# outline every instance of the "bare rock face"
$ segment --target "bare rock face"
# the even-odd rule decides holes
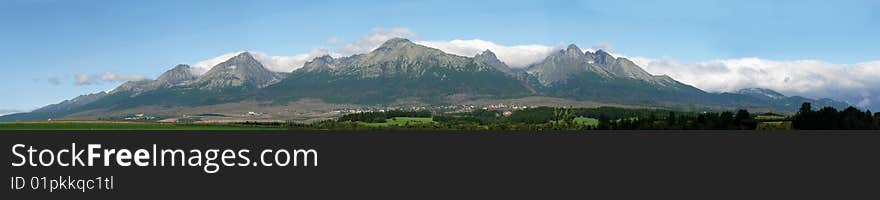
[[[158,77],[155,82],[160,87],[168,87],[185,84],[198,78],[195,74],[192,69],[189,65],[180,64],[176,66],[170,70],[165,72]]]
[[[395,38],[385,42],[369,53],[354,55],[348,57],[334,58],[327,56],[315,58],[277,84],[264,88],[260,96],[280,101],[305,98],[319,98],[329,101],[370,104],[381,104],[408,98],[414,98],[424,102],[439,103],[447,101],[449,96],[462,95],[477,97],[513,97],[533,94],[526,84],[520,81],[510,73],[510,69],[491,52],[485,52],[475,58],[449,54],[439,50],[414,43],[406,39]]]
[[[402,76],[406,76],[415,77],[429,75],[424,73],[435,67],[450,69],[458,71],[464,71],[473,64],[473,59],[465,57],[445,53],[437,49],[431,48],[413,43],[407,39],[399,38],[395,38],[387,41],[370,53],[339,59],[336,65],[341,67],[336,70],[343,74],[361,76],[366,78],[373,77]]]
[[[478,64],[487,65],[495,69],[503,72],[507,74],[512,74],[512,71],[506,64],[499,60],[493,52],[487,49],[483,52],[474,56],[474,59]]]
[[[491,52],[482,57],[474,58],[448,54],[440,50],[413,43],[409,40],[401,38],[393,38],[384,43],[370,53],[355,55],[349,57],[335,58],[324,56],[316,58],[306,63],[302,69],[296,70],[300,72],[323,71],[331,71],[337,75],[352,76],[364,78],[391,77],[407,76],[411,77],[430,76],[429,72],[438,68],[456,71],[484,71],[497,70],[507,74],[511,70],[496,58]]]
[[[210,70],[198,78],[190,85],[200,89],[210,90],[213,89],[233,87],[247,87],[262,88],[278,81],[282,76],[267,69],[248,52],[244,52],[236,56],[215,66]]]
[[[311,61],[304,63],[303,67],[298,70],[309,72],[322,71],[331,71],[336,68],[337,68],[335,61],[335,59],[328,55],[323,55],[325,56],[318,57],[314,59]]]
[[[600,77],[615,79],[616,78],[624,78],[644,81],[659,86],[673,86],[678,82],[666,76],[661,75],[659,76],[652,75],[628,59],[621,57],[617,58],[601,49],[595,52],[583,52],[576,45],[572,44],[566,49],[552,54],[540,62],[534,64],[526,68],[526,72],[531,75],[537,77],[538,81],[545,86],[566,81],[573,76],[583,73],[592,73]]]
[[[642,80],[646,80],[650,81],[654,79],[652,75],[641,68],[631,61],[625,58],[616,58],[606,52],[602,50],[597,50],[593,55],[595,64],[601,67],[616,76],[620,77],[624,77]]]
[[[540,83],[544,85],[548,85],[567,80],[572,76],[580,73],[589,72],[597,74],[603,77],[608,77],[612,75],[607,70],[596,65],[592,57],[588,57],[582,50],[572,43],[565,50],[561,50],[550,55],[542,61],[534,64],[526,68],[526,72],[537,77]]]

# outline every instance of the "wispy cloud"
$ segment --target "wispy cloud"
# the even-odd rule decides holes
[[[60,85],[61,82],[59,78],[57,77],[49,77],[48,79],[47,77],[47,82],[50,83],[50,84],[55,86]]]
[[[87,85],[96,84],[100,82],[114,82],[135,81],[147,79],[147,77],[143,75],[133,74],[124,74],[113,72],[106,72],[98,74],[78,74],[74,75],[74,83],[77,85]]]
[[[45,81],[51,85],[56,86],[60,85],[61,83],[61,79],[57,77],[53,76],[47,78],[45,78]],[[43,78],[36,78],[36,77],[31,80],[35,83],[41,83],[43,80]]]

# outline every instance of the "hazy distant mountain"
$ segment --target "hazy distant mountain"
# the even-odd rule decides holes
[[[735,93],[746,95],[756,98],[764,100],[775,100],[787,98],[786,96],[782,94],[772,90],[763,88],[745,88],[739,90]]]
[[[585,52],[573,44],[524,69],[511,69],[492,52],[487,50],[472,57],[449,54],[440,50],[416,44],[406,39],[396,38],[387,41],[369,53],[337,58],[326,56],[317,57],[291,73],[279,73],[268,70],[248,52],[241,53],[213,67],[201,76],[196,76],[188,65],[178,65],[152,80],[126,82],[108,93],[104,92],[82,96],[30,112],[0,116],[0,121],[37,120],[62,117],[78,113],[82,116],[105,117],[101,113],[128,109],[148,112],[158,109],[170,109],[252,101],[279,104],[309,98],[335,103],[360,104],[392,104],[399,101],[415,101],[431,104],[445,104],[474,99],[504,99],[534,96],[547,96],[576,100],[651,107],[697,109],[709,107],[718,108],[754,108],[789,111],[795,110],[804,102],[813,102],[814,107],[831,106],[842,108],[849,104],[828,99],[815,100],[797,96],[789,97],[768,89],[752,88],[730,93],[709,93],[662,75],[658,76],[648,73],[628,59],[614,56],[604,51]]]
[[[770,89],[762,88],[743,88],[733,94],[740,94],[759,100],[761,104],[770,105],[775,108],[792,110],[800,107],[803,102],[809,102],[818,107],[830,106],[840,109],[847,107],[848,103],[825,98],[821,99],[812,99],[799,96],[786,96]]]
[[[80,107],[90,104],[103,98],[108,94],[104,92],[82,95],[69,100],[65,100],[59,103],[50,105],[25,113],[18,113],[0,116],[0,121],[19,121],[44,120],[62,117],[74,111],[78,111]]]

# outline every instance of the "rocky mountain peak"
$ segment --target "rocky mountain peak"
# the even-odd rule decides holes
[[[264,87],[280,79],[280,75],[267,69],[248,52],[243,52],[215,66],[195,81],[200,87],[209,89],[211,88],[234,87],[247,85],[259,87]]]
[[[382,49],[393,49],[402,47],[405,46],[412,45],[416,44],[407,39],[403,38],[396,37],[388,40],[381,45],[380,46],[377,50]]]
[[[157,78],[156,81],[170,84],[174,85],[183,83],[189,81],[194,80],[198,77],[193,73],[191,66],[183,64],[179,64],[170,70],[166,71]]]
[[[496,54],[490,50],[488,49],[487,49],[482,52],[483,53],[478,54],[479,56],[483,57],[487,57],[496,58],[497,60]]]
[[[241,60],[250,59],[254,59],[252,55],[252,54],[247,51],[245,51],[240,53],[234,57],[230,58],[230,60]]]
[[[594,56],[594,63],[605,66],[613,65],[616,60],[614,56],[613,56],[607,52],[601,49],[599,49],[593,54]]]
[[[334,63],[335,59],[328,55],[324,55],[324,56],[317,57],[312,60],[307,62],[303,65],[302,70],[308,71],[312,71],[322,69],[329,69],[333,68]]]
[[[334,58],[328,55],[324,55],[319,57],[314,58],[312,62],[316,62],[331,63],[334,61]]]
[[[189,65],[185,64],[179,64],[177,65],[170,70],[184,70],[192,68]]]
[[[474,58],[475,62],[485,64],[490,66],[498,70],[509,74],[513,72],[512,71],[506,64],[499,60],[493,52],[487,49],[481,53],[474,56]]]
[[[566,54],[572,56],[576,56],[581,57],[584,55],[583,51],[577,46],[575,44],[571,44],[566,48],[565,53]]]
[[[401,38],[393,38],[381,44],[381,46],[367,54],[363,54],[365,58],[372,61],[404,59],[412,60],[417,59],[439,59],[446,56],[448,54],[438,49],[437,49],[421,45],[414,43],[407,39]],[[356,58],[357,56],[351,56]]]
[[[132,81],[128,81],[122,84],[110,92],[112,94],[123,92],[130,92],[130,96],[136,96],[144,92],[181,85],[185,84],[197,79],[198,77],[192,70],[192,68],[188,65],[180,64],[163,73],[155,80],[145,79],[147,80]]]

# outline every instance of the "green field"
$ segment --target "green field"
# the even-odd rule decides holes
[[[586,126],[598,126],[599,122],[598,119],[593,118],[581,117],[577,117],[573,119],[573,122],[576,124]],[[550,122],[555,124],[558,121],[552,121]]]
[[[393,117],[395,118],[387,119],[386,122],[380,123],[365,123],[365,125],[370,126],[380,127],[389,126],[406,126],[407,124],[411,125],[425,123],[434,123],[433,119],[430,117]]]
[[[212,124],[186,124],[164,123],[136,122],[120,122],[98,121],[72,121],[68,122],[32,122],[10,123],[0,123],[0,130],[286,130],[285,128],[275,127],[238,126],[234,125]]]
[[[592,118],[580,117],[578,117],[574,119],[574,122],[578,124],[592,126],[597,126],[599,123],[598,119]]]
[[[793,130],[791,121],[776,121],[772,122],[760,122],[757,127],[756,130]]]
[[[763,121],[782,121],[786,119],[786,117],[785,116],[771,115],[759,115],[755,117],[756,120]]]

